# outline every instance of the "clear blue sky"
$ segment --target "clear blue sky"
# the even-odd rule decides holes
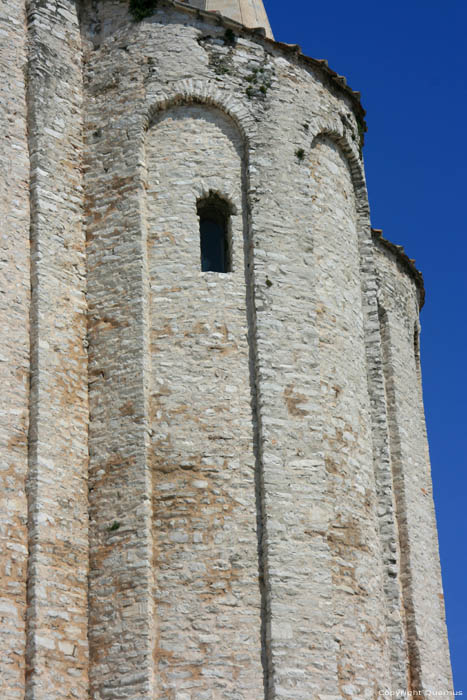
[[[455,687],[467,697],[467,525],[465,510],[467,486],[466,433],[466,298],[467,230],[466,199],[467,175],[467,0],[394,0],[388,4],[372,0],[320,2],[312,0],[264,0],[276,40],[300,44],[304,53],[315,58],[326,58],[333,69],[346,77],[351,87],[361,92],[368,126],[364,154],[373,227],[383,229],[384,237],[404,246],[409,256],[415,258],[424,276],[428,295],[421,316],[421,348],[424,392],[440,543],[442,568]]]

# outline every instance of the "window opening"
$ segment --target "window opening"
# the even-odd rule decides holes
[[[228,203],[216,195],[212,195],[198,202],[197,209],[200,224],[200,236],[201,270],[225,273],[231,271],[231,261],[229,235],[229,225],[230,215]]]

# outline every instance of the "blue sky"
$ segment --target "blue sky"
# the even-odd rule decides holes
[[[340,0],[326,3],[309,0],[264,0],[276,40],[300,44],[304,53],[315,58],[326,58],[333,69],[346,77],[351,87],[361,92],[368,123],[364,153],[373,227],[383,229],[384,237],[404,246],[409,256],[415,258],[424,276],[428,295],[421,316],[421,343],[423,383],[440,543],[443,578],[455,689],[467,696],[467,617],[466,562],[467,524],[464,514],[467,488],[466,449],[466,349],[467,332],[465,320],[466,278],[467,96],[467,3],[463,0],[394,0],[390,3],[361,0],[357,3]]]

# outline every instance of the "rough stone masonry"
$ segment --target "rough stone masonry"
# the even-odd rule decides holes
[[[305,57],[298,47],[274,41],[261,0],[161,0],[138,22],[124,0],[9,0],[0,8],[1,121],[0,178],[2,295],[1,401],[0,618],[0,698],[7,700],[371,700],[399,691],[425,697],[452,687],[421,387],[418,315],[424,299],[423,279],[404,252],[371,227],[361,152],[366,126],[358,95],[324,62]],[[201,269],[200,228],[204,210],[223,224],[226,266],[223,272]]]

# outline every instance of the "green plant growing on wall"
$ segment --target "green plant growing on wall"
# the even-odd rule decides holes
[[[303,148],[300,148],[295,151],[295,155],[297,158],[299,162],[302,162],[304,160],[305,156],[305,152]]]
[[[229,73],[231,68],[231,61],[229,56],[222,58],[211,56],[210,64],[217,75],[223,75]]]
[[[236,41],[236,36],[232,29],[228,28],[227,28],[224,34],[224,40],[225,44],[234,45]]]
[[[236,37],[232,30],[227,29],[223,35],[224,47],[221,48],[218,46],[213,41],[213,37],[209,36],[198,39],[198,42],[208,54],[209,58],[209,65],[216,75],[222,76],[233,72],[233,54],[236,41]]]
[[[132,16],[134,21],[137,22],[141,21],[147,17],[151,16],[154,12],[158,4],[158,0],[130,0],[129,5],[129,11]]]
[[[249,84],[245,91],[250,100],[253,97],[265,97],[272,84],[271,80],[272,76],[272,71],[264,65],[260,67],[252,69],[251,73],[244,78]]]

